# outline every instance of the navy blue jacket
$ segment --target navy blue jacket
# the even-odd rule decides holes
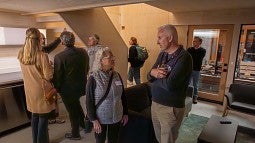
[[[182,108],[185,106],[186,91],[188,87],[189,81],[192,71],[192,58],[190,54],[184,49],[183,48],[179,48],[175,53],[171,54],[172,58],[166,63],[171,66],[171,70],[167,77],[162,79],[158,79],[150,75],[150,71],[147,77],[148,79],[152,84],[151,86],[152,100],[153,101],[160,104],[171,107]],[[156,62],[153,66],[152,69],[156,68],[160,64],[162,60],[162,55],[166,52],[161,52],[158,57]]]

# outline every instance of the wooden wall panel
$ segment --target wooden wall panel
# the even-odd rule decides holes
[[[126,81],[127,77],[127,47],[122,38],[103,8],[96,8],[94,9],[88,9],[79,11],[67,12],[63,12],[59,13],[61,16],[69,26],[85,44],[87,42],[88,36],[95,33],[99,35],[100,37],[100,43],[104,46],[110,47],[116,57],[116,70],[122,75],[123,81]]]
[[[40,23],[36,23],[35,18],[32,16],[24,16],[16,13],[2,12],[0,10],[0,26],[13,27],[23,28],[30,27],[41,27]]]
[[[157,57],[160,50],[159,46],[157,44],[157,28],[162,25],[167,24],[169,23],[169,19],[170,13],[148,5],[144,4],[134,4],[132,5],[120,6],[121,16],[121,26],[125,26],[125,29],[121,30],[121,34],[126,44],[130,47],[129,43],[130,37],[136,37],[138,41],[139,45],[144,46],[148,49],[149,53],[149,57],[146,61],[144,65],[141,69],[141,81],[143,82],[147,81],[147,74],[150,70],[152,66],[155,62]]]

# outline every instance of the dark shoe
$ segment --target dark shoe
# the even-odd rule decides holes
[[[65,138],[72,140],[81,140],[81,136],[80,135],[76,137],[71,134],[73,133],[66,133],[65,136]]]
[[[92,129],[91,130],[85,129],[84,130],[85,134],[90,133],[91,133]]]
[[[197,99],[193,99],[193,104],[197,104]]]
[[[89,121],[88,117],[86,120],[85,118],[85,125],[83,129],[84,129],[85,134],[88,133],[90,133],[92,131],[93,127],[93,123]]]
[[[197,100],[198,97],[197,96],[193,96],[193,104],[197,104],[198,101]]]

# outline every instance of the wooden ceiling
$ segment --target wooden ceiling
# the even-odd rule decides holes
[[[246,9],[255,8],[255,0],[0,0],[0,11],[11,12],[17,12],[23,14],[37,14],[46,13],[59,12],[70,11],[100,7],[114,6],[119,5],[131,4],[140,3],[145,3],[159,8],[171,12],[180,12],[203,11],[215,11],[219,10],[242,9]]]
[[[47,13],[58,12],[71,11],[85,9],[100,7],[112,6],[119,5],[129,4],[140,3],[151,1],[152,0],[0,0],[0,11],[9,12],[17,12],[23,14],[36,14]]]
[[[156,1],[151,1],[146,3],[151,5],[170,12],[176,13],[177,12],[188,12],[207,11],[227,10],[238,9],[246,9],[255,8],[255,0],[154,0]]]

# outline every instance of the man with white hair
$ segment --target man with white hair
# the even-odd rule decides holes
[[[94,71],[98,69],[100,65],[99,63],[99,59],[97,55],[101,55],[96,53],[99,51],[103,48],[99,43],[100,39],[98,35],[96,34],[92,34],[94,35],[89,36],[87,45],[89,46],[86,48],[85,49],[87,52],[89,56],[89,74],[90,74]]]
[[[152,105],[151,110],[153,125],[155,133],[157,140],[161,143],[174,143],[178,136],[178,131],[184,116],[185,104],[186,91],[188,87],[189,81],[192,71],[192,59],[189,53],[184,49],[178,45],[178,37],[176,29],[173,25],[164,25],[158,28],[158,38],[157,43],[160,47],[161,51],[156,61],[148,75],[148,80],[152,83],[151,87],[152,99]]]

